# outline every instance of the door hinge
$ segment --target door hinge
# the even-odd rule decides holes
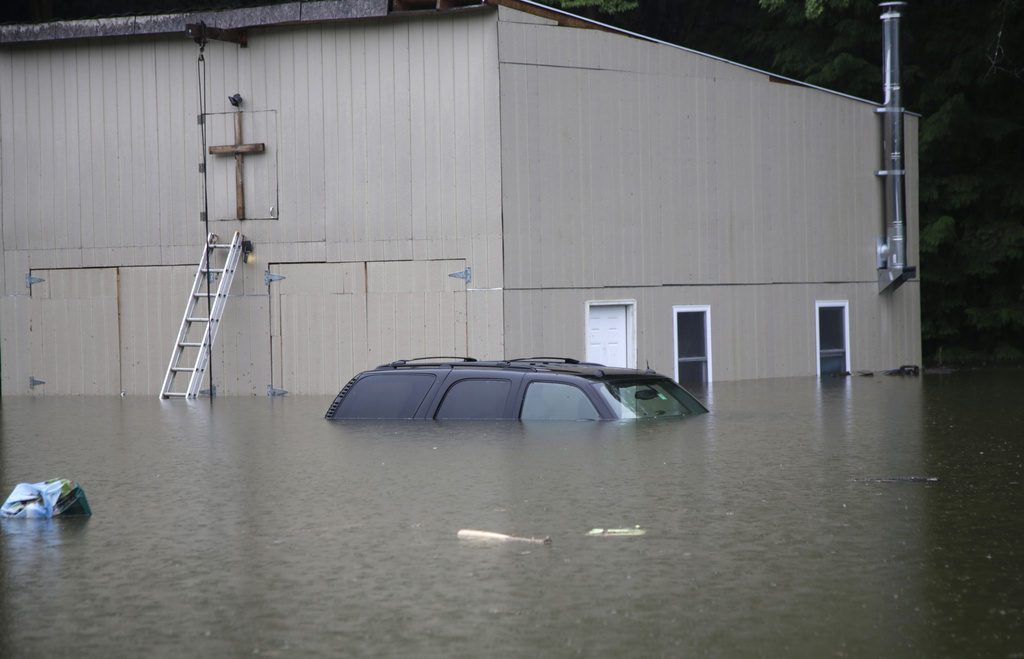
[[[33,284],[45,282],[45,278],[33,277],[30,273],[26,273],[26,288],[30,289]]]
[[[34,389],[37,385],[41,385],[45,384],[45,381],[39,380],[38,381],[34,376],[30,376],[30,389]]]
[[[467,284],[471,282],[471,266],[466,266],[463,271],[448,274],[449,277],[458,278],[464,279]]]
[[[267,395],[270,397],[276,396],[280,396],[284,395],[288,393],[288,391],[281,389],[275,389],[272,385],[267,384]]]
[[[282,280],[287,278],[282,275],[278,275],[270,273],[270,271],[266,269],[265,274],[265,285],[269,286],[272,282]]]

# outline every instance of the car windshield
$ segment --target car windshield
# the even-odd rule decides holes
[[[612,379],[594,384],[597,389],[619,417],[625,419],[663,417],[678,417],[707,412],[706,408],[684,389],[669,378],[642,378]]]

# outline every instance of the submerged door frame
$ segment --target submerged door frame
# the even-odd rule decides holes
[[[620,306],[625,307],[626,314],[625,325],[626,338],[625,336],[627,368],[636,368],[637,363],[636,316],[636,309],[637,301],[633,299],[617,299],[613,300],[585,300],[584,325],[585,331],[584,335],[585,349],[584,353],[587,361],[591,361],[588,354],[589,353],[591,325],[591,308],[605,306]]]
[[[673,305],[672,312],[673,365],[675,381],[679,382],[679,334],[678,317],[679,313],[704,313],[705,353],[707,368],[707,383],[711,383],[713,379],[713,360],[711,327],[710,323],[711,305],[707,304],[699,304],[695,305]]]
[[[842,308],[843,312],[844,354],[845,372],[849,372],[851,367],[850,338],[850,319],[849,300],[816,300],[814,313],[815,333],[815,353],[816,373],[820,378],[822,374],[821,365],[821,335],[820,312],[822,308]]]

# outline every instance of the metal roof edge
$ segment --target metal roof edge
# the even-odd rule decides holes
[[[564,16],[577,22],[592,24],[593,28],[620,34],[653,43],[666,46],[735,66],[766,76],[771,80],[782,83],[805,87],[878,107],[880,103],[783,76],[765,71],[740,63],[698,51],[675,44],[636,33],[572,14],[531,0],[485,0],[490,4],[501,5],[509,8],[523,10],[521,6],[528,6],[537,10],[532,13]]]

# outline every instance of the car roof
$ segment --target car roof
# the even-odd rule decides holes
[[[447,370],[451,369],[480,370],[505,370],[572,375],[592,379],[603,379],[618,376],[631,376],[646,375],[664,377],[651,370],[645,370],[606,366],[602,364],[591,362],[582,362],[573,358],[555,357],[534,357],[505,360],[482,361],[468,357],[426,357],[422,358],[397,360],[377,367],[373,371],[424,370]]]

